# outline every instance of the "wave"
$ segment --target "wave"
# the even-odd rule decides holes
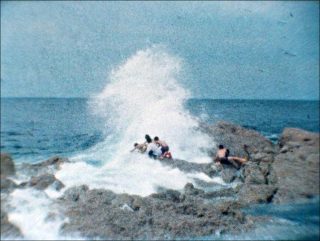
[[[167,142],[174,157],[191,162],[204,163],[211,162],[206,150],[214,145],[212,139],[204,133],[200,132],[198,126],[198,120],[187,111],[184,106],[185,101],[191,97],[190,92],[179,83],[183,60],[171,54],[162,46],[153,46],[139,51],[129,58],[122,64],[112,70],[102,91],[91,98],[88,104],[89,110],[95,117],[104,119],[105,139],[90,148],[72,157],[73,163],[64,165],[62,169],[55,176],[68,186],[84,184],[96,188],[106,188],[118,192],[142,195],[148,195],[156,191],[158,187],[181,189],[188,182],[193,182],[195,177],[201,179],[208,178],[201,175],[188,175],[178,170],[165,167],[158,161],[150,160],[146,155],[132,154],[130,150],[135,142],[143,142],[146,133],[152,137],[157,136]]]

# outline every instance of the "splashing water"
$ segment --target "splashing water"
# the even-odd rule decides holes
[[[90,149],[70,158],[72,162],[61,165],[61,169],[55,173],[56,178],[66,185],[58,194],[47,189],[45,193],[33,190],[15,191],[10,195],[14,209],[8,214],[10,221],[20,227],[25,238],[38,239],[55,239],[62,238],[58,231],[65,220],[63,216],[54,206],[54,199],[62,195],[63,191],[73,186],[88,185],[90,189],[95,188],[102,188],[111,190],[117,193],[125,193],[146,196],[157,191],[159,187],[175,189],[182,189],[187,182],[192,182],[196,179],[216,183],[223,184],[221,178],[211,178],[203,173],[187,173],[163,165],[160,161],[151,159],[146,155],[129,152],[135,142],[143,142],[145,134],[156,135],[167,142],[174,157],[188,161],[202,163],[209,162],[210,158],[202,149],[212,147],[213,143],[209,137],[197,129],[199,123],[184,108],[184,101],[191,96],[177,81],[181,70],[182,61],[166,52],[162,47],[156,46],[138,52],[123,64],[111,72],[106,86],[102,92],[92,98],[88,108],[98,117],[105,119],[105,139]],[[92,165],[88,160],[97,160],[102,165]],[[57,210],[53,219],[49,219],[51,210]],[[31,225],[28,220],[35,219],[36,223]],[[43,230],[39,234],[37,230]]]
[[[91,107],[94,112],[106,119],[106,128],[113,129],[113,140],[111,144],[109,139],[103,144],[106,146],[115,145],[113,159],[123,159],[122,155],[128,153],[128,148],[131,148],[134,142],[143,141],[144,135],[158,136],[167,141],[175,157],[189,161],[196,162],[209,162],[207,155],[200,150],[204,148],[212,147],[212,141],[204,134],[196,130],[198,123],[184,108],[184,101],[191,97],[189,92],[179,84],[178,79],[181,72],[182,60],[169,54],[162,47],[157,46],[141,51],[139,51],[122,65],[111,72],[109,82],[101,93],[94,97],[91,103]]]
[[[178,79],[181,70],[182,60],[167,53],[163,47],[156,46],[139,51],[123,64],[111,71],[106,87],[98,94],[92,98],[89,104],[90,110],[100,118],[105,118],[106,139],[87,151],[73,157],[74,163],[63,165],[62,169],[55,176],[68,186],[84,184],[94,188],[106,188],[119,193],[125,192],[131,194],[148,195],[155,191],[159,186],[168,188],[181,189],[188,182],[193,182],[194,177],[202,180],[210,178],[199,173],[191,175],[182,172],[177,169],[173,169],[163,166],[159,161],[151,160],[145,155],[135,154],[129,152],[135,142],[143,142],[145,134],[159,137],[167,142],[174,157],[192,162],[204,163],[210,161],[210,157],[202,150],[213,146],[213,142],[208,136],[197,129],[199,123],[189,112],[184,109],[184,101],[190,97],[190,93],[179,84]],[[98,160],[102,163],[101,167],[89,165],[87,160]]]

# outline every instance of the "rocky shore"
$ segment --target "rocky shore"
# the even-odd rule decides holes
[[[242,209],[252,204],[263,203],[271,203],[278,204],[292,202],[303,202],[319,195],[319,133],[313,133],[298,129],[290,128],[285,128],[277,144],[274,144],[257,132],[227,122],[220,122],[211,126],[201,125],[201,129],[214,138],[215,142],[223,144],[230,149],[231,155],[244,156],[243,144],[247,145],[250,155],[250,160],[244,167],[238,168],[231,166],[225,166],[221,169],[216,168],[213,164],[198,164],[176,159],[172,160],[154,160],[172,168],[177,168],[186,173],[201,172],[211,177],[221,177],[229,186],[218,185],[198,180],[193,184],[187,183],[183,190],[171,190],[159,188],[158,192],[145,197],[141,197],[136,195],[118,194],[106,189],[89,189],[86,185],[68,188],[64,188],[64,184],[54,176],[55,172],[69,159],[58,157],[54,157],[44,162],[36,164],[24,164],[23,168],[28,169],[31,174],[29,180],[18,185],[11,178],[15,176],[16,168],[10,155],[1,153],[1,237],[24,237],[19,228],[9,222],[7,214],[7,197],[12,191],[29,187],[42,191],[49,187],[64,191],[62,196],[54,200],[60,210],[69,219],[61,226],[60,231],[62,235],[78,235],[88,238],[117,239],[168,239],[192,237],[200,237],[209,235],[226,233],[235,234],[251,229],[264,217],[255,217],[244,213]],[[211,155],[216,151],[214,146],[207,154]]]

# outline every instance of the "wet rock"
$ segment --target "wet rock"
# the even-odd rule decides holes
[[[89,189],[87,185],[82,185],[80,186],[74,187],[67,189],[64,193],[63,199],[68,201],[77,202],[83,196],[84,196]]]
[[[7,239],[21,239],[23,236],[19,228],[13,224],[9,222],[7,214],[3,209],[1,204],[1,240],[2,238]]]
[[[63,189],[64,185],[62,182],[55,178],[55,176],[51,174],[44,174],[36,177],[32,177],[30,181],[27,184],[27,186],[33,187],[37,189],[42,190],[46,189],[48,186],[53,185],[53,187],[57,190]]]
[[[78,190],[76,193],[81,193],[81,197],[75,202],[69,199],[70,193],[75,193],[75,189],[65,191],[65,197],[59,199],[61,206],[65,207],[65,215],[69,218],[69,222],[64,224],[61,231],[66,234],[70,234],[80,232],[83,236],[88,238],[129,239],[173,239],[179,237],[197,237],[211,234],[223,230],[227,232],[238,230],[248,225],[244,216],[237,205],[231,203],[216,205],[205,202],[201,196],[202,190],[195,189],[192,184],[187,184],[183,193],[172,190],[164,190],[158,195],[153,194],[147,197],[140,197],[135,195],[121,194],[116,194],[110,191],[101,189],[95,190]],[[187,198],[181,199],[182,194]]]
[[[283,132],[280,138],[279,144],[281,148],[279,153],[275,157],[272,167],[273,172],[269,176],[269,180],[273,175],[276,176],[276,182],[279,189],[274,198],[274,203],[282,203],[296,201],[302,199],[310,198],[319,194],[319,186],[314,184],[319,183],[319,133],[313,133],[294,128],[286,128]]]
[[[18,187],[18,186],[16,183],[11,180],[10,179],[1,177],[1,192],[10,192],[14,190],[14,189]]]
[[[203,195],[204,198],[212,199],[213,198],[231,197],[235,197],[238,191],[236,188],[225,188],[223,189],[211,192],[207,192],[204,194]]]
[[[13,160],[9,154],[5,153],[1,153],[1,171],[0,175],[4,177],[6,176],[10,176],[15,175],[15,166]]]
[[[277,187],[270,185],[264,184],[258,185],[254,185],[246,184],[240,189],[239,194],[239,201],[244,204],[263,203],[267,203],[271,202],[274,197],[274,196],[277,191]]]
[[[187,183],[184,188],[184,194],[190,196],[203,195],[205,192],[202,190],[194,187],[192,183]]]
[[[32,176],[36,176],[50,173],[52,174],[57,170],[59,170],[61,165],[64,163],[69,163],[70,161],[66,158],[55,156],[45,161],[34,164],[27,163],[23,163],[20,165],[19,166],[19,170],[22,171],[22,172]]]
[[[176,159],[163,159],[158,161],[165,165],[169,166],[173,168],[177,168],[182,171],[185,172],[190,173],[199,172],[210,173],[210,175],[214,175],[216,173],[214,168],[209,164],[197,163],[189,162],[184,160]]]
[[[53,157],[45,161],[35,164],[33,164],[33,167],[44,167],[53,166],[58,169],[59,169],[61,164],[70,162],[67,158],[56,156]]]
[[[220,173],[221,175],[221,177],[225,183],[230,183],[234,181],[237,176],[237,169],[236,169],[232,167],[224,167]]]
[[[168,200],[174,202],[180,202],[181,200],[181,195],[179,191],[171,190],[170,189],[159,193],[152,194],[151,197],[154,198],[165,200]]]

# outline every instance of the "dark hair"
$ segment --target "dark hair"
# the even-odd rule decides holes
[[[159,141],[159,137],[155,136],[157,137],[154,137],[154,141]]]
[[[220,144],[218,147],[219,149],[223,149],[224,147],[224,146]]]
[[[138,146],[138,143],[134,143],[134,147]]]
[[[146,133],[145,138],[148,143],[151,143],[152,141],[151,137],[147,134]]]

